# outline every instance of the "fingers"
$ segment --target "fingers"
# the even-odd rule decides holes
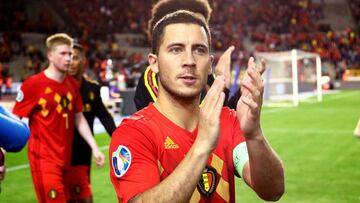
[[[104,165],[105,161],[105,157],[101,151],[98,151],[95,155],[94,153],[96,165],[98,167],[102,167]]]
[[[231,55],[235,48],[234,46],[230,46],[220,57],[217,65],[221,65],[218,67],[222,69],[230,67],[231,61]]]
[[[221,75],[225,76],[226,86],[228,89],[230,86],[230,80],[231,60],[231,55],[235,48],[234,46],[230,46],[220,57],[218,62],[215,68],[215,72],[216,76],[220,76]]]
[[[259,71],[261,75],[265,72],[266,68],[266,63],[264,59],[261,59],[261,63],[260,66]]]
[[[202,107],[202,108],[210,110],[214,108],[218,105],[220,105],[220,104],[217,103],[221,103],[221,106],[223,105],[223,102],[221,102],[221,94],[223,91],[225,87],[225,80],[224,76],[218,76],[208,91],[206,95],[204,100],[204,104]]]

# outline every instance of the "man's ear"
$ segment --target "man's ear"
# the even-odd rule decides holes
[[[212,74],[213,67],[212,69],[213,66],[214,58],[214,56],[212,55],[210,55],[210,65],[209,66],[208,75],[211,74]]]
[[[52,51],[47,51],[47,57],[49,62],[52,61]]]
[[[148,54],[148,62],[150,65],[150,67],[152,71],[153,72],[157,74],[159,72],[158,63],[158,59],[156,55],[154,54]]]

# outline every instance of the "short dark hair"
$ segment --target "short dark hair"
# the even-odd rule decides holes
[[[159,48],[164,35],[164,31],[166,26],[171,24],[182,23],[196,24],[204,28],[208,39],[209,50],[211,46],[211,37],[210,30],[206,21],[204,17],[200,14],[185,10],[179,10],[177,11],[166,15],[162,18],[154,25],[152,33],[152,53],[157,54],[158,54]]]
[[[201,14],[205,19],[207,23],[209,22],[211,14],[212,11],[210,6],[208,0],[161,0],[155,4],[152,9],[151,19],[148,22],[148,31],[149,39],[151,39],[153,29],[156,23],[167,14],[175,12],[178,10],[185,10]]]

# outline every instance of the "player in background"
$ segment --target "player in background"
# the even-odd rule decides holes
[[[68,73],[73,76],[80,85],[80,92],[83,104],[83,113],[93,133],[94,121],[95,117],[99,118],[99,119],[109,135],[111,136],[116,127],[112,117],[104,105],[100,93],[100,87],[97,82],[90,79],[84,74],[84,71],[86,59],[82,48],[80,44],[74,42],[72,52],[72,60],[71,67]],[[70,169],[67,171],[65,186],[66,190],[67,202],[78,202],[89,203],[93,202],[90,180],[91,158],[91,149],[89,146],[76,129],[75,130],[74,139],[72,147],[72,156]]]
[[[110,174],[119,202],[235,202],[235,191],[234,176],[240,176],[263,200],[276,201],[284,194],[284,175],[282,163],[263,135],[260,123],[263,89],[263,84],[260,73],[253,58],[249,59],[247,73],[242,84],[242,95],[237,104],[236,112],[223,106],[225,98],[224,90],[226,81],[224,76],[218,76],[206,94],[203,104],[199,107],[201,90],[206,86],[208,76],[211,72],[211,64],[214,58],[210,55],[211,39],[211,34],[207,23],[204,17],[195,13],[184,10],[180,10],[167,14],[155,23],[152,36],[152,53],[147,56],[152,71],[158,74],[159,90],[156,102],[152,103],[123,122],[113,134],[109,152],[111,170]],[[221,65],[230,65],[230,61],[227,62]],[[167,1],[160,1],[156,4],[160,4]],[[155,13],[162,12],[155,9]]]
[[[25,80],[18,93],[13,113],[20,117],[25,117],[29,118],[29,124],[31,135],[29,139],[28,151],[28,155],[33,182],[38,200],[38,202],[65,202],[64,181],[66,171],[70,165],[73,136],[75,126],[81,135],[91,147],[98,166],[104,165],[104,156],[98,147],[92,135],[90,129],[82,112],[82,104],[78,86],[74,78],[67,75],[69,69],[71,64],[71,56],[72,38],[62,32],[48,37],[46,41],[47,57],[49,64],[45,70]]]

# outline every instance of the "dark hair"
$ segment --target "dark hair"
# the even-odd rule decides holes
[[[161,0],[155,4],[152,9],[151,19],[148,22],[148,31],[149,39],[153,38],[152,37],[154,27],[157,22],[166,15],[175,12],[179,10],[185,10],[201,14],[205,19],[207,23],[209,22],[212,10],[211,9],[208,0]]]
[[[210,49],[211,45],[211,39],[210,30],[203,16],[189,11],[183,10],[179,10],[177,11],[166,15],[161,19],[154,25],[152,33],[153,33],[152,38],[152,53],[157,54],[158,54],[159,48],[164,35],[164,30],[167,25],[179,23],[187,23],[196,24],[204,28],[208,39],[208,44]]]

